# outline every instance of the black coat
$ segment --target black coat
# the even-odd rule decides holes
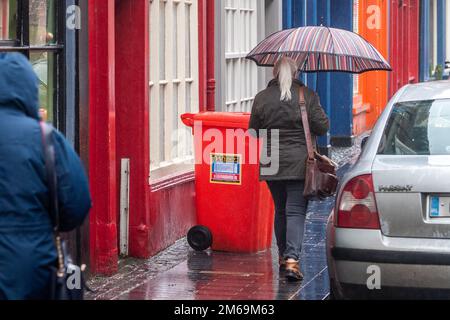
[[[298,92],[299,86],[305,86],[300,81],[295,80],[291,89],[292,95],[292,100],[287,102],[280,101],[281,93],[278,81],[273,79],[267,88],[258,94],[255,98],[250,121],[250,129],[256,130],[265,141],[261,159],[261,180],[269,181],[280,180],[304,180],[305,176],[305,164],[307,157],[307,152],[306,143],[299,104],[299,96]],[[313,91],[305,87],[305,96],[312,136],[321,136],[326,134],[329,129],[329,120],[320,103],[319,96]],[[261,129],[268,129],[267,137],[263,136]],[[279,135],[278,144],[274,135],[277,131],[274,129],[278,129]],[[277,165],[277,157],[280,164]],[[268,170],[271,166],[274,170]],[[270,159],[265,156],[266,154]]]

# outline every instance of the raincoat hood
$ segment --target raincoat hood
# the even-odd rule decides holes
[[[39,107],[38,79],[29,61],[21,53],[0,53],[0,108],[14,108],[23,112],[29,117],[39,120],[38,105]]]

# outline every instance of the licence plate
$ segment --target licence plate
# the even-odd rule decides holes
[[[429,213],[431,218],[450,217],[450,197],[449,197],[430,196],[430,209]]]

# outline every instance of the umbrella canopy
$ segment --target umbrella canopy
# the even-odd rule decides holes
[[[368,42],[356,33],[340,29],[330,28],[321,26],[317,27],[310,26],[300,28],[284,30],[271,35],[260,43],[247,57],[255,62],[260,66],[274,66],[279,59],[284,56],[294,59],[299,64],[299,70],[303,72],[334,71],[354,73],[360,73],[373,70],[381,70],[392,71],[391,67],[379,52]]]

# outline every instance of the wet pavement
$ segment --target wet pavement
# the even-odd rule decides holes
[[[214,252],[196,252],[190,249],[185,239],[180,240],[174,245],[160,254],[148,260],[125,259],[120,262],[119,273],[111,278],[93,278],[89,284],[96,291],[88,295],[87,299],[110,300],[323,300],[329,297],[329,288],[325,249],[325,236],[326,223],[334,203],[334,199],[320,202],[312,202],[309,206],[301,267],[305,277],[303,281],[298,283],[287,282],[278,270],[278,256],[275,244],[271,250],[255,254],[238,254]],[[346,170],[345,164],[359,152],[358,148],[334,149],[333,157],[341,166],[340,175]]]
[[[301,261],[301,268],[305,277],[301,283],[289,283],[280,274],[278,270],[278,254],[276,248],[256,254],[239,254],[215,252],[196,252],[190,249],[185,239],[181,240],[172,247],[158,256],[145,262],[136,260],[122,261],[123,265],[119,274],[111,278],[97,278],[92,280],[90,284],[96,292],[88,295],[88,299],[135,300],[293,300],[297,299],[308,300],[321,300],[327,298],[329,290],[325,251],[325,227],[332,205],[332,199],[324,202],[313,202],[310,206],[307,221],[303,255]]]
[[[327,298],[329,290],[326,268],[325,245],[325,226],[331,207],[330,201],[321,203],[314,203],[311,208],[307,224],[307,233],[304,245],[304,253],[301,266],[305,277],[304,281],[300,283],[290,283],[280,276],[278,269],[278,255],[275,249],[256,254],[237,254],[213,252],[200,253],[189,250],[186,260],[174,268],[157,276],[131,291],[118,295],[115,299],[128,300],[246,300],[287,300],[298,299],[321,300]]]

